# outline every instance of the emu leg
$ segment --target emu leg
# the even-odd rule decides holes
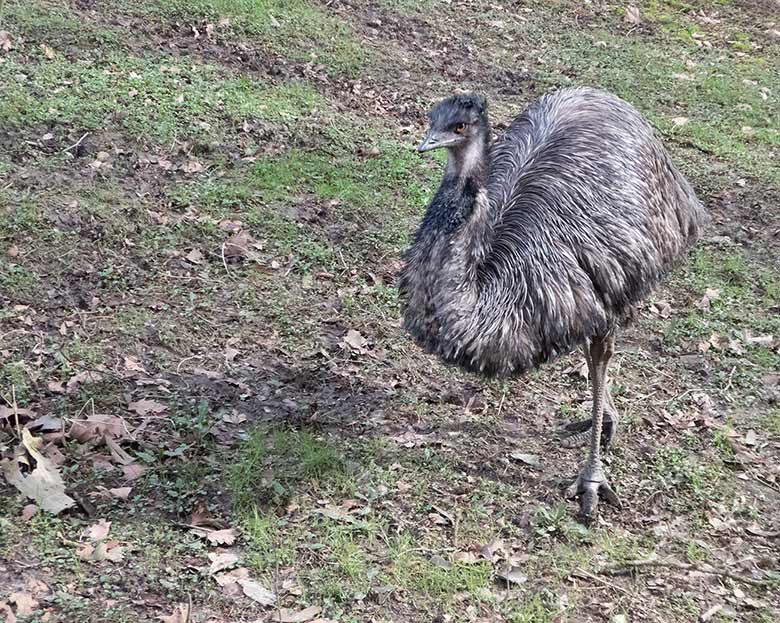
[[[591,437],[592,419],[567,423],[559,433],[559,437],[561,446],[567,448],[583,447],[589,443]],[[602,448],[607,452],[616,435],[618,424],[618,413],[615,407],[608,389],[605,384],[606,402],[604,412],[601,441]],[[585,344],[583,350],[589,372],[588,376],[592,383],[594,375],[593,361],[590,352],[590,344]]]
[[[595,514],[600,494],[607,502],[621,508],[619,499],[611,487],[604,472],[601,460],[601,439],[606,391],[606,381],[608,365],[614,352],[614,333],[606,336],[593,338],[589,346],[589,355],[591,359],[591,383],[593,399],[593,406],[590,447],[587,459],[576,480],[567,491],[567,496],[571,498],[580,497],[580,515],[587,520]]]

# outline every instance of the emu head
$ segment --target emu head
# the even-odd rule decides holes
[[[423,141],[418,148],[419,153],[440,148],[448,148],[451,152],[464,150],[469,145],[475,143],[485,143],[489,132],[489,126],[486,101],[484,97],[473,95],[456,95],[443,100],[434,107],[429,114],[429,130]]]

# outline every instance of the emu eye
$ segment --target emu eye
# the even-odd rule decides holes
[[[466,124],[464,123],[460,123],[455,126],[454,131],[455,133],[459,134],[463,134],[466,128]]]

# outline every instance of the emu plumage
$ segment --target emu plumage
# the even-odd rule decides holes
[[[616,416],[606,392],[606,371],[613,350],[615,330],[632,316],[635,305],[648,295],[697,238],[705,219],[703,207],[651,128],[635,108],[615,96],[591,88],[563,89],[538,99],[493,143],[484,98],[458,95],[440,102],[430,113],[430,130],[419,150],[448,148],[447,170],[406,255],[399,282],[405,328],[425,350],[466,369],[483,374],[507,376],[519,374],[584,345],[591,376],[594,401],[589,459],[571,493],[580,494],[583,515],[594,512],[598,493],[617,503],[602,471],[600,457],[603,410],[607,405],[608,440],[614,431]]]

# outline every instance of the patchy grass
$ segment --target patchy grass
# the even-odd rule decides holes
[[[774,271],[777,132],[772,128],[778,93],[777,48],[737,3],[642,2],[639,28],[597,4],[553,3],[345,3],[218,0],[64,2],[5,0],[0,21],[14,45],[0,54],[0,119],[4,141],[0,162],[0,417],[16,402],[22,424],[42,414],[60,418],[66,439],[52,432],[47,448],[80,506],[58,517],[19,518],[27,502],[2,482],[0,521],[0,602],[45,568],[37,616],[99,622],[154,620],[193,598],[193,620],[258,620],[271,614],[234,587],[224,593],[207,571],[215,554],[234,553],[250,577],[278,593],[282,608],[320,607],[324,618],[348,622],[369,620],[543,622],[627,616],[674,622],[697,619],[711,606],[712,580],[659,569],[606,577],[603,566],[656,556],[760,575],[750,560],[770,561],[771,543],[754,530],[776,531],[776,438],[780,431],[772,381],[780,366],[776,342],[780,284]],[[621,513],[603,506],[600,523],[583,527],[562,494],[582,456],[547,443],[553,425],[588,413],[586,383],[571,373],[579,362],[575,356],[514,381],[487,382],[441,367],[414,348],[400,330],[394,281],[402,250],[442,172],[442,153],[430,158],[413,152],[433,96],[460,86],[486,92],[497,127],[548,86],[586,82],[615,90],[650,116],[715,213],[709,237],[620,340],[611,375],[622,426],[607,469],[624,502]],[[128,549],[124,562],[88,563],[76,555],[85,528],[101,518],[112,521],[111,536]],[[72,425],[93,414],[121,417],[128,431],[116,440],[126,457],[105,445],[102,432],[83,442],[67,437]],[[736,619],[776,620],[777,595],[726,579],[755,600],[753,610],[734,597]],[[236,543],[219,547],[188,530],[191,523],[236,528]],[[248,234],[246,256],[232,257],[225,246],[238,227]],[[0,453],[12,456],[17,433],[0,419]],[[539,471],[507,457],[512,448],[540,456]],[[153,399],[163,411],[141,415],[128,404]],[[507,564],[524,576],[517,586],[498,578]],[[68,381],[87,370],[102,376],[67,387]],[[109,491],[132,487],[127,501]],[[125,474],[128,461],[145,472]],[[709,289],[719,294],[697,306]]]
[[[274,86],[262,84],[240,76],[231,76],[222,69],[207,65],[187,65],[170,61],[141,59],[121,54],[108,54],[99,59],[72,61],[62,56],[49,60],[41,59],[36,63],[8,60],[5,66],[9,79],[15,75],[17,79],[4,81],[5,96],[0,107],[0,121],[10,125],[58,123],[73,124],[87,130],[105,127],[121,127],[137,140],[164,143],[185,139],[196,140],[205,145],[220,139],[225,131],[237,132],[245,120],[265,120],[273,122],[289,122],[311,113],[321,100],[310,87],[300,84]]]

